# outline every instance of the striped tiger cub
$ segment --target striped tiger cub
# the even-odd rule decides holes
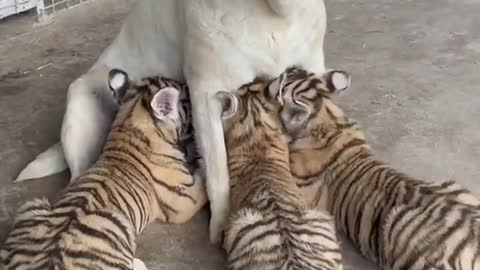
[[[225,229],[224,247],[228,255],[228,269],[235,270],[258,269],[343,269],[341,251],[337,239],[333,217],[322,211],[307,208],[290,173],[288,146],[278,116],[279,106],[273,100],[284,81],[283,76],[271,82],[254,82],[241,88],[234,94],[230,92],[219,92],[217,96],[223,105],[223,122],[228,158],[228,165],[231,184],[231,215]]]
[[[181,223],[190,219],[207,201],[204,181],[197,175],[192,176],[187,166],[185,157],[179,146],[180,139],[187,130],[186,111],[179,98],[187,92],[184,86],[174,81],[160,78],[149,78],[129,87],[127,74],[119,70],[111,70],[110,75],[110,87],[119,100],[126,92],[129,99],[122,104],[114,122],[103,152],[95,165],[64,190],[61,198],[52,205],[46,199],[28,202],[20,210],[13,227],[0,251],[0,257],[5,270],[86,269],[118,270],[133,269],[146,269],[142,261],[134,258],[136,236],[142,232],[147,225],[157,219],[170,223]]]
[[[285,86],[281,89],[280,100],[282,107],[280,115],[284,127],[289,136],[290,162],[292,174],[296,177],[305,197],[313,204],[321,208],[325,207],[336,219],[336,223],[347,235],[365,256],[387,269],[480,269],[480,200],[470,192],[454,182],[438,184],[429,183],[410,177],[395,170],[377,159],[365,140],[365,136],[356,122],[349,118],[345,114],[331,99],[331,95],[349,89],[350,77],[346,72],[337,70],[330,71],[318,76],[299,69],[289,69]]]

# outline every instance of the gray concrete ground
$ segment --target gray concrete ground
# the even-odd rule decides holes
[[[330,67],[345,68],[353,73],[353,90],[338,98],[349,113],[363,124],[369,140],[380,156],[398,168],[416,176],[436,181],[455,179],[478,193],[480,187],[478,166],[480,157],[480,78],[479,74],[480,48],[480,2],[471,0],[402,1],[382,0],[327,0],[329,23],[326,48],[327,62]],[[114,36],[131,0],[101,0],[64,12],[49,23],[32,27],[34,20],[32,14],[0,21],[0,187],[0,243],[5,235],[15,210],[23,202],[37,196],[53,196],[67,183],[68,173],[21,184],[11,183],[21,168],[36,155],[58,139],[67,86],[77,76],[84,72]],[[145,260],[150,269],[224,269],[223,255],[220,250],[207,244],[207,212],[203,211],[189,223],[181,226],[151,225],[139,240],[138,256]],[[344,240],[346,261],[351,269],[376,269],[361,257]]]

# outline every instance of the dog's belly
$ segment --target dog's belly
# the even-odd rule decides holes
[[[256,0],[185,0],[186,5],[187,38],[195,39],[192,43],[204,46],[206,51],[210,51],[211,55],[210,59],[214,59],[219,63],[218,71],[233,71],[233,76],[241,77],[244,83],[253,76],[276,77],[288,67],[294,65],[301,65],[303,60],[314,50],[318,37],[322,37],[322,43],[325,29],[326,17],[322,0],[302,0],[311,2],[311,6],[301,16],[291,20],[273,13],[269,6],[264,1]],[[232,85],[238,86],[238,82],[233,82]]]

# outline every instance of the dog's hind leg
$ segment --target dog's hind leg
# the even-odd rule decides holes
[[[71,182],[90,167],[98,158],[101,152],[112,123],[118,109],[118,104],[111,91],[108,86],[108,72],[111,70],[105,66],[101,66],[93,69],[76,80],[70,86],[68,92],[66,109],[63,121],[61,133],[61,141],[66,160],[71,172]]]

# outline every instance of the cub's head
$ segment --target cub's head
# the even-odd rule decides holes
[[[336,94],[350,89],[350,76],[347,72],[340,70],[331,70],[327,71],[323,74],[317,75],[298,68],[291,68],[286,71],[287,77],[284,87],[280,91],[279,98],[281,105],[280,116],[286,133],[293,139],[307,137],[313,135],[317,138],[324,136],[326,137],[343,129],[349,127],[352,123],[345,115],[343,111],[332,101],[331,97]]]
[[[346,153],[347,149],[369,149],[364,136],[357,123],[346,116],[343,110],[332,101],[332,96],[340,92],[345,91],[350,88],[350,76],[345,71],[333,70],[317,75],[298,69],[288,69],[287,74],[287,80],[279,95],[280,102],[282,106],[280,113],[285,132],[288,134],[290,155],[290,166],[292,174],[298,177],[303,178],[320,175],[332,162],[341,160],[340,153]]]
[[[259,141],[266,140],[265,142],[276,139],[278,136],[283,135],[281,122],[278,115],[280,108],[280,104],[276,99],[280,90],[285,82],[286,76],[283,75],[278,78],[269,82],[265,81],[257,80],[251,83],[247,84],[232,92],[225,91],[221,91],[216,94],[217,98],[222,104],[222,119],[225,136],[225,140],[228,148],[232,146],[241,146],[243,143],[248,145],[253,143],[257,144]]]
[[[116,69],[112,69],[109,74],[109,86],[112,93],[120,105],[118,113],[112,128],[128,126],[134,130],[137,130],[138,134],[142,133],[151,138],[156,136],[149,136],[154,133],[170,141],[183,140],[191,135],[191,114],[186,85],[173,80],[159,77],[150,77],[137,81],[130,81],[129,77],[124,71]]]

